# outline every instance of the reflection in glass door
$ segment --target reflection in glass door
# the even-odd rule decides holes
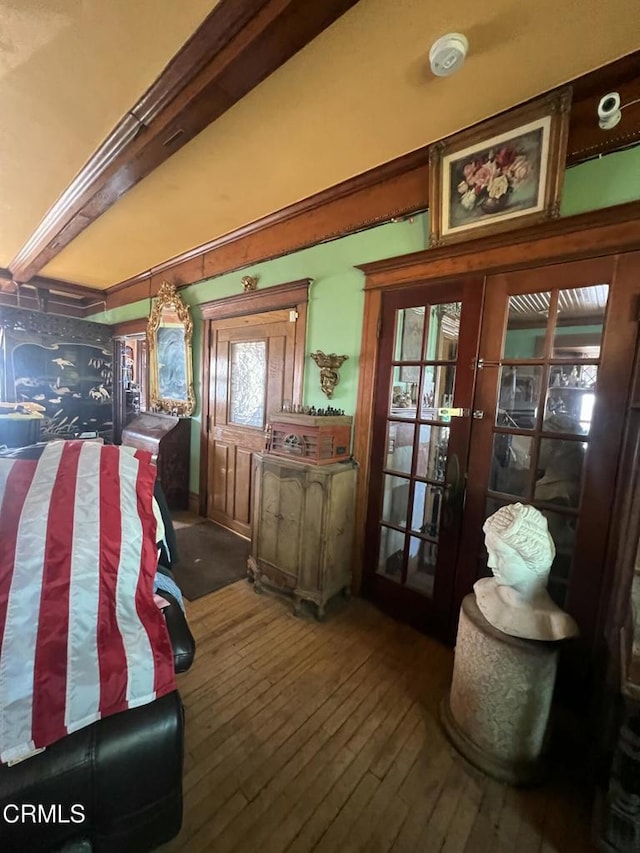
[[[589,450],[589,436],[597,390],[597,379],[609,286],[600,284],[581,288],[556,289],[534,294],[509,296],[506,328],[498,371],[498,401],[494,424],[490,474],[487,493],[486,516],[506,503],[520,500],[538,507],[547,518],[557,551],[550,576],[549,591],[559,605],[564,606],[575,545],[577,519],[580,511],[583,470]]]
[[[373,571],[368,585],[378,603],[434,633],[444,633],[448,620],[464,488],[474,374],[471,364],[476,354],[482,285],[473,281],[465,288],[459,284],[429,288],[428,299],[417,304],[411,291],[387,300],[380,352],[386,369],[380,371],[376,392],[376,420],[372,461],[372,497],[368,522],[370,554],[368,564]]]

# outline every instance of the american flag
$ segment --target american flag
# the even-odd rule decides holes
[[[39,460],[0,459],[0,762],[15,761],[103,717],[144,704],[175,689],[172,651],[164,619],[153,599],[153,583],[156,567],[155,521],[152,502],[155,471],[148,455],[124,448],[88,442],[69,441],[48,443]]]

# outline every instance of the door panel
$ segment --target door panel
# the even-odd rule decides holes
[[[296,328],[295,318],[288,309],[243,317],[214,321],[211,325],[211,340],[210,385],[213,391],[209,409],[213,414],[209,429],[209,469],[207,510],[210,518],[246,536],[250,533],[251,482],[252,454],[264,449],[264,430],[271,414],[281,409],[283,399],[293,399],[294,355]]]
[[[537,506],[546,517],[557,549],[548,588],[553,599],[576,618],[585,641],[593,640],[603,584],[618,458],[631,364],[621,353],[632,352],[637,326],[629,309],[635,284],[631,276],[620,276],[616,256],[488,277],[480,352],[484,364],[478,374],[475,408],[483,410],[484,418],[474,423],[470,452],[469,479],[456,597],[459,601],[479,576],[488,574],[482,531],[483,520],[502,505],[519,500]]]
[[[483,285],[479,278],[421,288],[414,288],[383,296],[380,362],[375,397],[375,424],[372,445],[371,497],[367,523],[367,593],[391,612],[435,634],[444,634],[449,620],[459,536],[474,385]]]

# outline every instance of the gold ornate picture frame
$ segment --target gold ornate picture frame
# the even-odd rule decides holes
[[[193,385],[193,367],[192,346],[193,324],[189,308],[183,301],[174,284],[167,282],[163,282],[153,305],[147,327],[147,337],[149,360],[149,376],[150,406],[153,410],[166,412],[178,415],[191,416],[195,410],[195,397]]]
[[[564,172],[571,100],[571,87],[565,87],[531,103],[468,129],[432,145],[429,151],[430,173],[430,246],[434,247],[488,235],[558,217]]]

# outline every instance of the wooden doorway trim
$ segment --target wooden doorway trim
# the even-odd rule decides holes
[[[308,300],[309,288],[313,280],[309,277],[269,288],[261,291],[253,291],[239,294],[205,303],[200,306],[204,323],[202,341],[201,380],[202,412],[200,446],[199,507],[199,515],[207,516],[207,481],[209,466],[210,398],[209,391],[210,377],[211,329],[213,321],[285,309],[295,310],[297,314],[294,354],[294,384],[293,403],[301,403],[302,399]]]
[[[517,232],[414,253],[359,266],[366,276],[364,312],[354,438],[354,454],[359,464],[353,568],[354,592],[361,592],[362,581],[373,418],[373,401],[378,359],[378,346],[382,323],[389,319],[382,316],[382,290],[445,280],[472,274],[485,275],[632,251],[640,247],[640,202],[634,202],[531,227]],[[634,358],[632,349],[628,358]]]

